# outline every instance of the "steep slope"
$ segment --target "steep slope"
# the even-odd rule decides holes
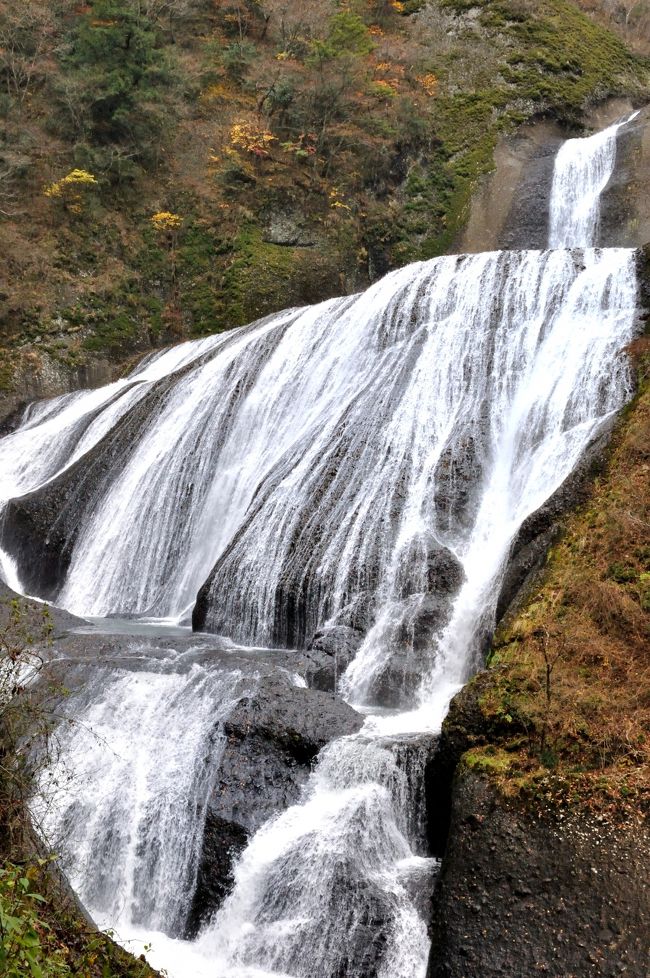
[[[629,53],[618,38],[580,12],[570,0],[392,2],[295,4],[289,9],[279,0],[214,3],[203,0],[99,0],[84,6],[72,1],[13,3],[0,2],[4,127],[0,149],[0,248],[6,257],[0,299],[0,381],[6,411],[23,399],[106,380],[133,353],[179,338],[227,329],[277,309],[360,288],[390,268],[448,251],[464,219],[478,176],[490,169],[496,136],[541,113],[577,125],[587,104],[617,93],[644,99],[648,81],[647,64]]]
[[[647,881],[650,856],[650,526],[648,508],[650,497],[650,430],[649,341],[647,337],[633,344],[641,381],[638,396],[619,423],[611,456],[579,511],[567,519],[542,574],[531,582],[526,598],[502,625],[493,643],[488,670],[480,674],[455,698],[443,728],[440,762],[443,778],[455,767],[450,833],[434,910],[434,936],[430,976],[450,978],[470,973],[480,959],[481,975],[530,973],[535,969],[581,975],[646,974],[650,897]]]

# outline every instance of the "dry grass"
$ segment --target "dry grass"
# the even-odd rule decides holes
[[[564,535],[549,556],[547,568],[524,609],[502,626],[496,638],[491,662],[494,678],[480,704],[487,716],[509,718],[514,734],[503,743],[511,753],[510,778],[529,788],[552,770],[560,780],[567,777],[606,798],[650,798],[650,384],[646,377],[637,400],[621,423],[607,471],[596,483],[587,506],[569,518]]]

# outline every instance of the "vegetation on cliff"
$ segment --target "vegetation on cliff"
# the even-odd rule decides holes
[[[27,814],[27,804],[37,785],[39,768],[56,751],[55,727],[58,720],[52,705],[63,691],[50,679],[35,683],[43,675],[53,622],[46,607],[36,608],[25,602],[5,599],[0,602],[0,974],[5,978],[112,978],[155,978],[155,973],[141,960],[131,957],[103,933],[99,933],[85,917],[57,869],[55,860],[44,851]]]
[[[650,341],[646,336],[632,347],[641,377],[638,395],[619,423],[607,469],[597,478],[586,504],[567,519],[563,533],[550,552],[543,573],[531,586],[523,604],[506,618],[494,638],[488,670],[478,675],[458,698],[445,725],[449,735],[466,737],[463,765],[491,776],[507,796],[554,809],[586,805],[613,817],[647,817],[650,812],[650,438]]]
[[[461,225],[475,181],[492,166],[492,151],[498,135],[533,115],[548,113],[577,125],[585,104],[619,92],[640,96],[647,91],[648,65],[569,0],[391,2],[387,0],[285,4],[279,0],[108,0],[8,3],[0,1],[0,110],[0,247],[7,258],[0,290],[0,382],[7,390],[18,366],[37,369],[44,359],[72,367],[100,354],[118,362],[152,345],[229,328],[282,307],[357,289],[390,267],[447,251]],[[175,213],[182,220],[174,230],[156,228],[150,219],[157,213]]]

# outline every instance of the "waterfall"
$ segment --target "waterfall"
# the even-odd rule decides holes
[[[549,247],[556,248],[587,247],[597,242],[599,226],[600,199],[609,182],[615,168],[618,131],[637,116],[636,112],[629,117],[590,137],[567,140],[561,147],[556,157],[551,195]]]
[[[185,343],[146,358],[127,378],[97,390],[74,392],[27,407],[18,430],[0,440],[0,513],[7,500],[35,490],[66,470],[101,440],[130,408],[134,407],[154,383],[221,342],[222,338],[211,338],[195,343]],[[16,564],[12,557],[0,547],[0,577],[16,590],[22,590]]]
[[[251,644],[297,647],[330,619],[365,629],[381,608],[397,602],[414,628],[425,612],[426,579],[432,559],[450,549],[458,557],[472,535],[480,505],[482,482],[509,436],[503,425],[523,423],[532,440],[547,411],[555,413],[545,441],[534,452],[537,467],[551,466],[546,482],[564,478],[597,424],[622,403],[625,368],[615,355],[626,342],[635,302],[632,253],[585,251],[579,254],[523,252],[444,258],[413,265],[385,277],[365,295],[275,317],[184,356],[161,379],[164,357],[120,387],[66,400],[41,421],[35,418],[0,443],[14,487],[42,497],[65,490],[64,510],[56,516],[59,528],[71,514],[70,566],[57,594],[44,594],[81,616],[131,613],[182,618],[208,576],[201,626]],[[564,364],[545,400],[545,372]],[[571,445],[564,467],[553,462],[561,441]],[[15,553],[20,577],[36,562]]]
[[[192,648],[181,654],[169,648],[133,645],[118,661],[81,662],[65,674],[70,690],[62,709],[75,723],[63,724],[58,735],[57,761],[45,772],[34,814],[50,843],[62,857],[70,883],[94,919],[104,926],[120,929],[140,927],[174,933],[181,931],[193,898],[206,804],[225,738],[219,725],[248,687],[241,671],[215,668],[204,661],[196,661]],[[182,727],[170,736],[171,717],[182,717]]]
[[[42,815],[51,836],[66,838],[66,864],[74,885],[100,922],[119,926],[121,937],[155,934],[153,961],[178,978],[423,978],[427,963],[426,900],[436,868],[413,813],[423,774],[417,739],[437,733],[451,697],[472,671],[494,622],[500,584],[517,530],[568,478],[591,441],[631,394],[624,349],[635,334],[637,290],[633,251],[594,248],[599,199],[614,167],[617,126],[595,137],[567,142],[557,157],[551,204],[550,250],[443,257],[392,272],[365,293],[279,314],[217,338],[186,344],[148,359],[127,378],[99,391],[69,395],[28,410],[18,430],[0,441],[3,566],[13,582],[30,582],[36,553],[49,561],[55,544],[39,532],[38,513],[53,514],[64,559],[53,563],[51,586],[59,604],[83,615],[140,614],[184,620],[194,606],[195,625],[251,645],[305,648],[318,628],[348,628],[357,635],[359,650],[340,680],[340,692],[367,715],[363,729],[324,748],[298,802],[260,827],[236,864],[233,891],[193,942],[175,940],[192,889],[207,788],[200,771],[207,750],[218,765],[216,725],[242,693],[242,675],[148,654],[137,671],[120,666],[82,683],[68,707],[84,723],[64,733],[64,754],[79,776],[80,789]],[[185,732],[177,752],[167,731],[182,728]]]

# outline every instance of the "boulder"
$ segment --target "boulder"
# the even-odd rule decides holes
[[[222,725],[223,747],[207,807],[204,838],[198,871],[195,895],[187,921],[187,932],[191,937],[216,910],[229,889],[233,862],[250,836],[269,818],[297,801],[319,751],[331,740],[357,732],[363,724],[363,718],[346,704],[328,693],[295,685],[286,677],[276,673],[262,677],[255,692],[241,699]]]
[[[313,669],[309,673],[310,685],[317,689],[335,692],[340,678],[356,655],[363,641],[363,631],[344,625],[330,625],[316,632],[310,641],[307,652],[308,657],[314,661]]]

